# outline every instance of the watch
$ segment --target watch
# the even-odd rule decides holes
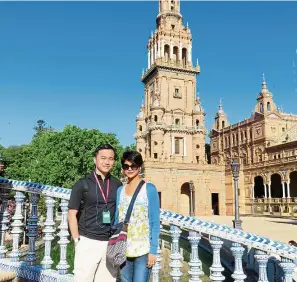
[[[75,237],[74,242],[77,243],[80,241],[80,237],[76,238]]]

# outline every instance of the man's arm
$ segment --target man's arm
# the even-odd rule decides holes
[[[74,240],[75,240],[80,237],[79,233],[78,228],[77,214],[79,210],[81,201],[83,197],[83,187],[81,181],[79,181],[73,186],[69,202],[68,209],[69,207],[68,214],[68,221],[71,235]]]

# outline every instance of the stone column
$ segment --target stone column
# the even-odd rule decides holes
[[[255,184],[252,184],[251,187],[252,195],[252,199],[255,199]]]
[[[189,235],[188,239],[191,245],[191,255],[189,264],[190,268],[188,272],[191,278],[190,278],[189,282],[202,282],[201,278],[199,277],[204,275],[204,273],[202,270],[202,263],[200,259],[199,258],[198,250],[199,244],[200,239],[201,241],[201,237],[199,233],[195,231],[189,231]]]
[[[255,252],[255,256],[254,256],[259,266],[259,278],[258,282],[267,282],[269,281],[267,275],[267,270],[268,256],[266,252],[260,250],[256,250]]]
[[[29,266],[35,266],[36,264],[36,256],[35,243],[38,236],[38,226],[37,224],[39,219],[37,213],[37,206],[40,199],[40,195],[39,194],[31,193],[30,195],[31,211],[30,218],[29,216],[27,229],[28,229],[27,235],[29,238],[29,251],[26,258],[26,262],[27,262]]]
[[[171,155],[174,155],[175,151],[174,149],[175,149],[174,135],[173,137],[172,135],[171,140]]]
[[[155,41],[154,48],[154,52],[155,50],[154,57],[154,62],[157,58],[157,44]]]
[[[290,193],[290,179],[287,183],[287,198],[291,198]]]
[[[154,61],[154,54],[153,45],[150,49],[150,55],[151,65],[153,65]]]
[[[150,49],[148,49],[148,70],[150,67],[150,62],[151,60],[150,55],[151,57]]]
[[[159,274],[162,267],[161,264],[162,260],[161,253],[160,245],[161,243],[161,239],[159,239],[158,242],[158,246],[157,255],[156,264],[153,266],[152,271],[152,282],[159,282]],[[160,227],[161,231],[162,229],[162,224]]]
[[[43,269],[51,269],[52,263],[53,265],[53,261],[51,258],[51,243],[54,239],[55,227],[55,223],[53,218],[53,214],[55,202],[56,201],[52,198],[47,196],[45,201],[47,210],[46,222],[45,220],[44,225],[45,226],[43,230],[44,235],[43,239],[45,242],[45,246],[44,257],[41,263]]]
[[[267,198],[267,184],[264,184],[264,197]]]
[[[209,278],[213,281],[221,281],[225,280],[225,278],[222,274],[222,272],[224,269],[221,264],[220,255],[220,250],[223,244],[223,240],[222,242],[219,237],[211,236],[210,240],[210,244],[213,250],[213,262],[211,267],[210,268],[210,274]]]
[[[172,239],[172,248],[170,257],[171,261],[172,262],[168,265],[173,269],[170,273],[173,282],[179,282],[182,275],[181,269],[182,267],[182,263],[181,261],[182,257],[180,253],[179,240],[181,232],[181,231],[179,227],[174,225],[170,225],[170,231]]]
[[[294,272],[295,264],[289,259],[281,257],[281,263],[279,264],[282,269],[284,274],[283,281],[284,282],[293,282],[292,273]]]
[[[192,62],[192,47],[191,43],[188,47],[188,59],[187,57],[188,61],[188,62]]]
[[[179,51],[178,56],[178,60],[181,61],[182,61],[182,44],[180,41],[179,45],[179,49],[178,53]]]
[[[57,266],[58,273],[61,274],[67,274],[69,266],[66,259],[67,255],[67,245],[69,242],[68,238],[69,234],[68,229],[68,223],[67,219],[68,209],[68,201],[62,198],[60,206],[62,211],[62,218],[61,223],[59,227],[60,231],[58,235],[61,239],[57,242],[60,246],[60,260]]]
[[[1,218],[0,227],[0,259],[5,258],[6,252],[8,251],[5,245],[5,234],[8,229],[9,220],[8,219],[9,214],[7,210],[7,202],[9,198],[9,190],[2,188],[0,188],[0,196],[2,200],[2,202],[0,212],[0,220]]]
[[[15,196],[14,196],[16,203],[16,207],[14,216],[12,218],[13,222],[11,226],[13,227],[11,233],[13,237],[13,248],[10,254],[11,261],[15,262],[19,261],[20,256],[19,245],[20,240],[20,236],[23,232],[23,226],[24,226],[22,221],[24,218],[22,214],[22,204],[25,198],[25,197],[24,193],[20,192],[16,192]]]
[[[161,43],[159,39],[158,42],[158,53],[157,57],[160,58],[161,56]]]
[[[170,41],[170,56],[169,54],[171,60],[173,57],[173,43],[174,42]]]
[[[285,182],[282,182],[282,192],[283,194],[282,198],[286,198],[285,195]]]
[[[165,43],[164,45],[164,41],[162,38],[161,43],[161,56],[163,59],[165,55],[164,51],[165,53],[165,46],[164,48]]]
[[[232,275],[231,275],[235,282],[244,282],[244,280],[247,276],[244,274],[242,264],[242,259],[244,252],[245,249],[241,246],[241,244],[233,242],[232,244],[231,251],[234,257],[235,262],[234,271]]]
[[[186,148],[187,150],[186,141],[186,135],[183,139],[183,145],[184,149],[183,152],[184,154],[182,155],[186,156],[187,154]]]
[[[270,182],[266,185],[268,185],[267,190],[268,188],[268,197],[271,198],[271,183]]]

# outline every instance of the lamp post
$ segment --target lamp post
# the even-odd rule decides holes
[[[193,217],[194,215],[194,201],[193,203],[194,197],[193,198],[194,188],[194,184],[192,180],[189,181],[190,198],[190,216]]]
[[[231,168],[233,177],[234,185],[235,204],[235,218],[233,221],[233,227],[237,229],[241,229],[242,230],[241,222],[242,224],[242,222],[239,217],[239,208],[238,189],[238,181],[239,177],[240,165],[237,159],[232,161]]]

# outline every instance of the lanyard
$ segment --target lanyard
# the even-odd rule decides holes
[[[99,181],[95,172],[94,171],[94,176],[98,185],[103,198],[106,204],[106,208],[107,207],[109,194],[110,188],[110,179],[107,179],[107,193],[105,197],[105,195]]]

